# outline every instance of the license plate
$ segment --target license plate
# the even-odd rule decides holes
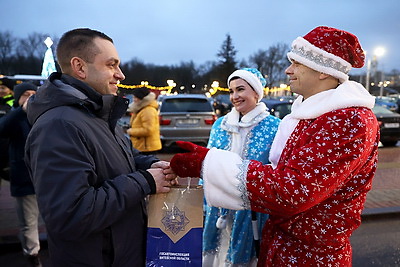
[[[399,128],[400,127],[400,123],[385,123],[384,126],[386,128]]]
[[[177,123],[180,124],[191,125],[198,124],[199,120],[197,119],[181,119],[177,120]]]

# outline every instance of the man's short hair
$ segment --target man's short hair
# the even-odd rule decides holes
[[[59,41],[57,48],[57,55],[58,63],[63,71],[69,68],[70,61],[72,57],[77,57],[81,58],[87,62],[93,63],[95,56],[99,53],[99,49],[92,43],[95,38],[100,38],[105,39],[113,43],[113,41],[110,37],[103,33],[98,31],[87,28],[80,28],[65,32]]]

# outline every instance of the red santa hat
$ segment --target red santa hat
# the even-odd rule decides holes
[[[291,50],[287,55],[290,61],[294,60],[310,68],[323,73],[328,74],[339,79],[340,83],[349,80],[348,74],[352,67],[361,68],[364,64],[365,58],[365,54],[356,36],[346,31],[324,26],[319,26],[311,31],[303,37],[298,37],[293,41]]]

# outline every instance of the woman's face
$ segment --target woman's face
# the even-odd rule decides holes
[[[244,80],[240,78],[236,78],[238,79],[231,80],[229,84],[230,100],[231,102],[238,112],[244,115],[254,109],[258,102],[258,95],[248,83]]]

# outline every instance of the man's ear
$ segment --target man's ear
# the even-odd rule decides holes
[[[320,78],[322,80],[326,79],[332,76],[324,73],[320,73],[319,79]]]
[[[87,74],[87,66],[85,61],[78,57],[73,57],[70,61],[71,68],[74,75],[75,76],[80,78],[81,79],[85,79]]]

